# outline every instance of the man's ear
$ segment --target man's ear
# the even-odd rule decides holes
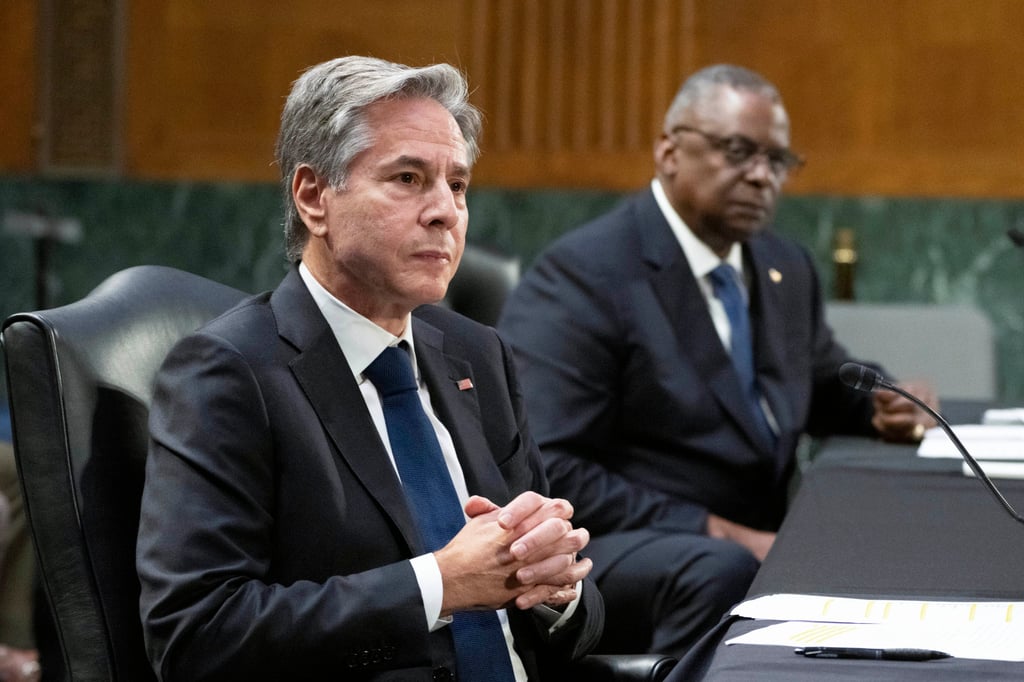
[[[314,236],[323,236],[326,232],[326,222],[325,193],[328,188],[327,184],[310,166],[303,164],[298,166],[293,176],[292,183],[292,189],[293,199],[297,212],[309,231]]]
[[[661,174],[668,177],[672,177],[675,173],[677,169],[677,157],[675,152],[677,144],[675,138],[671,135],[662,133],[660,137],[655,141],[653,155],[655,166]]]

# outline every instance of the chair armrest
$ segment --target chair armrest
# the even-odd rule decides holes
[[[567,677],[567,682],[660,682],[666,678],[678,661],[670,656],[659,654],[593,654],[584,657],[572,666]]]

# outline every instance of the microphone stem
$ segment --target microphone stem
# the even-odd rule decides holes
[[[944,418],[922,400],[895,385],[879,379],[879,386],[897,393],[912,401],[933,417],[954,444],[965,461],[977,477],[988,489],[1000,505],[1018,522],[1024,524],[1024,518],[1019,515],[1000,492],[975,459],[970,454]]]

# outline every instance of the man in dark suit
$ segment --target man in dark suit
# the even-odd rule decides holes
[[[148,653],[161,680],[534,680],[588,649],[599,637],[603,614],[600,596],[585,579],[592,563],[576,557],[589,535],[571,524],[572,508],[565,500],[549,499],[540,455],[527,427],[510,352],[493,330],[430,304],[441,299],[462,255],[468,218],[465,197],[481,124],[461,74],[447,64],[415,69],[375,59],[348,56],[313,67],[296,81],[284,109],[277,151],[287,203],[286,248],[294,266],[276,290],[245,301],[173,348],[159,375],[151,415],[151,439],[137,551],[142,617]],[[454,508],[458,521],[438,542],[438,519]]]
[[[789,149],[789,122],[778,91],[757,74],[723,64],[700,71],[684,83],[670,107],[653,151],[657,174],[650,188],[559,240],[541,255],[506,304],[498,329],[515,350],[531,422],[555,493],[570,500],[593,536],[587,553],[595,562],[593,575],[605,598],[608,620],[599,651],[657,651],[680,655],[734,603],[742,598],[783,517],[798,438],[803,433],[881,434],[892,439],[918,439],[930,421],[906,399],[872,398],[840,385],[836,369],[849,358],[824,322],[819,280],[806,250],[766,229],[786,176],[802,162]]]

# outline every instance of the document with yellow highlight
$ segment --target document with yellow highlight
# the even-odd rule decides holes
[[[939,651],[955,657],[1007,661],[1024,661],[1024,602],[871,599],[776,593],[746,601],[733,608],[733,615],[760,620],[784,621],[729,640],[725,644],[753,644],[783,646],[797,648],[812,647],[861,648],[878,650],[915,649]]]

